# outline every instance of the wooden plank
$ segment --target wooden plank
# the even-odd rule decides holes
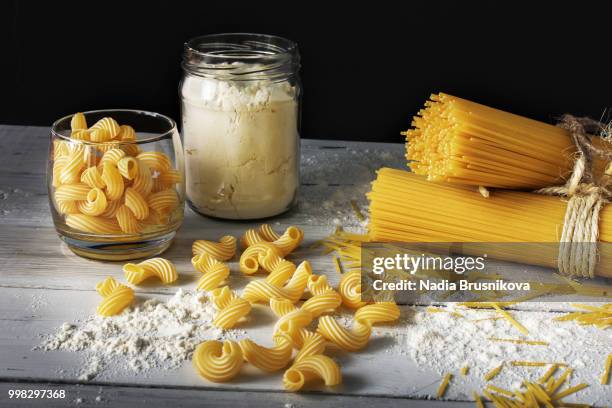
[[[21,226],[5,226],[0,237],[0,268],[3,272],[0,287],[90,290],[100,281],[109,275],[122,280],[121,262],[101,262],[84,259],[74,254],[58,238],[53,227],[28,228]],[[201,274],[194,270],[190,262],[191,254],[190,250],[192,242],[196,239],[216,239],[225,234],[240,236],[246,228],[257,227],[258,223],[234,224],[216,220],[209,220],[192,213],[184,228],[179,231],[173,245],[163,256],[174,262],[181,277],[175,284],[168,286],[151,285],[142,288],[143,293],[160,293],[173,294],[177,288],[192,289],[195,282]],[[310,262],[316,274],[326,274],[331,285],[337,285],[340,278],[333,262],[333,255],[324,255],[320,249],[309,249],[310,245],[317,240],[325,237],[333,231],[325,227],[306,225],[299,225],[305,232],[305,240],[303,246],[287,258],[298,262],[305,259]],[[574,308],[565,302],[555,301],[556,297],[552,297],[545,302],[528,302],[513,306],[510,309],[562,311],[572,310]],[[232,287],[242,289],[250,279],[238,272],[238,261],[230,261]],[[517,275],[526,273],[523,265],[491,260],[488,268],[499,268]],[[274,224],[280,231],[290,224]]]
[[[333,408],[342,407],[363,408],[393,408],[399,406],[415,408],[472,408],[474,403],[453,401],[408,400],[401,398],[354,396],[337,396],[331,397],[317,393],[306,393],[296,394],[277,392],[261,392],[243,391],[238,394],[234,391],[222,390],[207,390],[184,388],[146,388],[122,386],[104,386],[58,383],[36,382],[32,383],[16,382],[0,382],[0,408],[10,408],[29,405],[40,404],[48,408],[76,406],[84,408],[106,406],[117,408],[130,408],[144,406],[153,408],[160,407],[182,407],[215,408],[229,406],[236,408],[268,408],[272,407],[285,408]],[[8,390],[41,390],[39,389],[64,390],[67,398],[40,401],[8,399]]]
[[[0,288],[0,295],[0,380],[59,381],[75,383],[86,368],[82,354],[64,351],[45,352],[33,349],[43,341],[41,335],[54,333],[63,322],[73,323],[82,320],[95,310],[99,297],[92,291]],[[415,311],[413,307],[403,306],[400,324],[376,327],[370,343],[366,349],[357,353],[330,352],[341,364],[344,381],[343,385],[328,390],[318,387],[312,389],[332,395],[392,396],[406,398],[432,398],[442,378],[432,367],[417,365],[412,358],[406,340],[407,331],[415,330],[413,318]],[[142,375],[113,364],[94,379],[94,383],[107,386],[136,385],[143,387],[180,387],[214,389],[230,389],[236,391],[282,391],[282,373],[262,374],[247,365],[237,380],[226,384],[216,384],[205,381],[195,373],[190,363],[186,363],[177,370],[154,369]],[[605,359],[599,346],[597,350],[589,345],[610,343],[609,334],[592,327],[577,328],[572,332],[573,323],[568,323],[555,331],[538,332],[539,322],[550,321],[559,314],[539,312],[538,319],[531,322],[537,338],[553,336],[554,344],[547,349],[553,359],[565,360],[564,352],[568,338],[581,337],[583,343],[580,360],[591,364],[571,367],[576,369],[574,378],[591,383],[588,394],[579,396],[582,402],[599,403],[612,399],[612,389],[598,384],[599,367]],[[486,384],[482,377],[489,367],[481,367],[478,361],[472,361],[472,375],[465,378],[457,376],[445,396],[450,400],[470,400],[471,390],[481,390]],[[275,319],[267,307],[257,308],[256,324],[247,328],[248,337],[261,344],[270,344],[270,335]],[[164,294],[146,294],[137,289],[138,302],[153,297],[166,300],[171,296]],[[530,349],[516,349],[511,356],[499,355],[500,359],[522,359]],[[525,322],[533,312],[514,312],[515,319]],[[449,339],[448,347],[453,347],[457,333],[447,332]],[[487,343],[484,337],[481,346],[486,349]],[[457,362],[456,372],[464,362]]]
[[[45,352],[33,349],[42,342],[41,334],[52,334],[65,322],[73,322],[84,319],[95,310],[100,297],[92,291],[55,290],[43,289],[15,289],[1,288],[0,293],[0,323],[3,329],[0,333],[0,378],[7,380],[21,379],[76,382],[84,367],[82,357],[79,353],[60,351]],[[386,351],[395,343],[392,333],[400,327],[389,327],[387,331],[377,329],[367,349],[357,354],[338,352],[334,354],[343,368],[344,384],[331,390],[315,389],[334,394],[415,397],[434,394],[441,377],[433,371],[423,371],[414,376],[419,369],[407,355],[399,356]],[[133,384],[141,386],[175,386],[241,390],[265,390],[282,391],[282,372],[266,375],[247,367],[246,371],[239,381],[222,384],[211,383],[199,377],[187,361],[179,370],[152,370],[142,375],[123,369],[114,369],[102,372],[94,381],[100,384],[115,385]],[[270,335],[276,319],[266,306],[258,309],[259,316],[255,325],[248,328],[248,337],[262,344],[270,344]],[[154,297],[167,300],[170,296],[164,294],[146,295],[138,291],[139,301]]]
[[[0,236],[0,269],[4,272],[0,286],[11,287],[43,287],[57,289],[91,290],[97,282],[107,276],[122,277],[121,263],[113,262],[101,262],[84,259],[72,253],[67,246],[60,241],[53,228],[46,227],[30,228],[6,226]],[[172,293],[179,287],[192,288],[195,280],[201,275],[191,265],[191,244],[196,239],[218,239],[221,235],[231,234],[239,237],[245,229],[259,224],[225,224],[219,221],[207,220],[194,214],[188,224],[190,228],[181,228],[173,245],[164,255],[175,263],[181,276],[176,285],[155,288],[155,292]],[[316,273],[328,275],[331,283],[336,284],[339,278],[330,256],[322,255],[320,251],[304,249],[295,252],[289,259],[297,260],[308,259]],[[330,231],[313,226],[303,226],[307,238],[304,247],[328,235]],[[237,259],[229,263],[232,270],[232,284],[241,287],[247,282],[238,271]],[[280,230],[289,224],[282,224],[276,227]]]

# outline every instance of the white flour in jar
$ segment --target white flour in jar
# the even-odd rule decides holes
[[[299,182],[298,129],[299,112],[294,89],[288,82],[252,81],[232,82],[187,75],[182,86],[183,108],[182,112],[187,188],[187,196],[193,207],[203,214],[232,219],[250,219],[271,216],[282,212],[294,202]]]

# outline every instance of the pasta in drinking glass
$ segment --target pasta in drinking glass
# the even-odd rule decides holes
[[[126,260],[154,256],[168,248],[183,220],[184,200],[184,184],[183,153],[176,125],[171,119],[159,114],[129,110],[87,111],[67,116],[55,122],[52,127],[48,170],[48,185],[51,211],[55,225],[61,239],[78,255],[103,260]]]

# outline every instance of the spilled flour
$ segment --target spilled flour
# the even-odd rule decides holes
[[[215,311],[204,294],[179,289],[173,297],[166,302],[154,298],[127,309],[119,315],[111,317],[91,316],[79,324],[64,323],[57,333],[50,336],[37,348],[45,351],[58,350],[81,352],[86,360],[79,374],[79,380],[89,380],[96,377],[112,364],[113,369],[141,372],[154,368],[171,369],[180,367],[184,361],[190,358],[193,351],[201,341],[213,339],[238,339],[246,333],[240,330],[222,330],[211,326]]]
[[[371,183],[376,178],[376,171],[382,167],[406,168],[406,162],[403,149],[398,149],[393,144],[385,147],[360,149],[332,146],[303,149],[301,160],[301,184],[299,198],[299,212],[293,216],[311,225],[318,225],[329,226],[331,230],[338,225],[364,232],[367,225],[368,205],[366,194],[370,189]],[[366,219],[359,219],[351,205],[352,200]]]
[[[570,384],[575,385],[582,382],[589,384],[588,388],[579,392],[575,400],[602,404],[610,395],[609,386],[600,385],[600,378],[607,355],[612,352],[612,333],[590,326],[579,326],[572,322],[557,322],[553,320],[557,313],[529,311],[509,311],[529,332],[528,336],[523,335],[505,319],[500,319],[498,314],[491,310],[477,310],[458,307],[449,302],[446,307],[434,308],[437,312],[431,313],[420,307],[406,308],[402,320],[395,326],[389,326],[387,331],[394,341],[394,346],[387,349],[388,353],[404,355],[414,362],[419,371],[434,372],[441,377],[450,372],[455,375],[446,395],[449,399],[470,400],[469,389],[483,389],[487,383],[484,378],[489,371],[503,363],[505,367],[491,383],[504,389],[517,389],[524,379],[535,381],[542,376],[548,367],[524,367],[512,366],[512,361],[522,361],[566,364],[574,370],[570,378]],[[549,345],[531,345],[497,341],[491,339],[520,339],[545,342]],[[468,377],[460,376],[459,371],[464,366],[470,367]]]

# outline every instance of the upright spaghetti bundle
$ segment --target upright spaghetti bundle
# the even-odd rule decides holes
[[[466,242],[503,243],[533,243],[529,245],[522,244],[520,252],[510,245],[492,245],[487,247],[498,253],[490,256],[526,263],[554,267],[556,263],[558,246],[552,245],[559,242],[567,203],[556,197],[513,191],[497,191],[486,199],[472,187],[429,182],[424,178],[406,171],[381,168],[368,195],[370,202],[370,213],[369,236],[372,241],[390,242]],[[606,206],[601,211],[599,221],[599,242],[612,243],[612,207]],[[612,276],[612,245],[604,245],[599,252],[600,257],[595,274],[602,276]]]
[[[441,93],[431,95],[424,108],[413,118],[412,129],[405,132],[407,143],[407,159],[412,170],[417,174],[426,176],[431,181],[442,181],[460,184],[515,189],[534,189],[559,184],[571,171],[576,149],[568,131],[562,128],[506,112],[446,94]],[[594,146],[602,147],[601,138],[593,138]]]

